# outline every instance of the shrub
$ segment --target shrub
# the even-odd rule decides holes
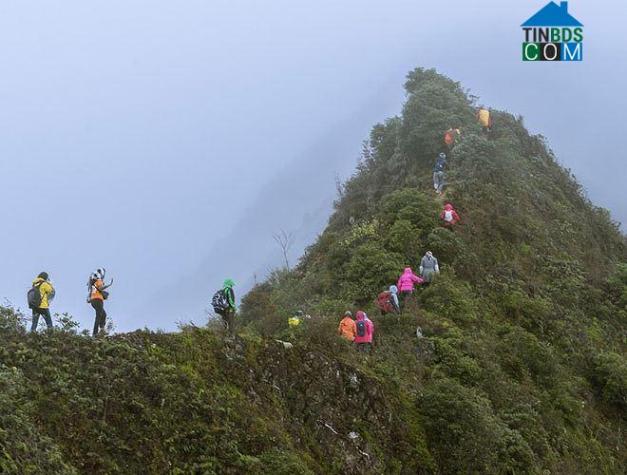
[[[382,249],[375,241],[358,247],[354,252],[347,266],[345,277],[346,279],[344,286],[346,292],[354,297],[354,301],[358,304],[369,304],[381,290],[386,288],[398,278],[399,271],[402,267],[403,261],[399,255]]]
[[[591,378],[595,386],[605,401],[618,407],[624,410],[627,409],[627,361],[624,356],[613,352],[604,352],[595,356],[594,361],[593,372]]]
[[[424,423],[430,450],[434,452],[442,473],[496,473],[500,447],[505,433],[503,426],[494,415],[489,401],[475,390],[467,388],[452,379],[440,379],[428,385],[419,401],[419,409],[424,418]]]

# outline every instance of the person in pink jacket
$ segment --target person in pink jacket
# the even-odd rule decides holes
[[[417,275],[412,271],[411,267],[406,267],[401,275],[398,280],[397,286],[400,292],[401,300],[401,308],[403,307],[407,298],[413,294],[415,284],[416,285],[420,285],[424,282],[423,278]]]
[[[358,350],[361,351],[369,352],[371,348],[374,332],[374,324],[363,311],[358,311],[356,314],[356,333],[354,341]]]

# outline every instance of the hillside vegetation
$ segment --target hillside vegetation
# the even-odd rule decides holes
[[[278,270],[243,298],[238,336],[231,340],[213,328],[184,328],[176,334],[142,331],[97,340],[61,330],[39,335],[26,334],[15,312],[3,308],[0,320],[0,472],[5,473],[254,473],[280,474],[377,473],[517,473],[557,474],[598,473],[621,474],[627,472],[627,444],[624,433],[627,420],[627,265],[625,239],[606,211],[591,204],[572,175],[558,164],[542,137],[529,135],[521,118],[493,110],[494,130],[486,135],[474,119],[474,100],[458,84],[430,70],[418,69],[408,74],[402,114],[374,127],[357,172],[344,185],[327,228],[292,271]],[[377,315],[372,303],[378,293],[394,283],[405,265],[416,267],[427,249],[440,260],[441,273],[433,284],[421,291],[402,317]],[[375,351],[365,356],[337,336],[337,324],[344,310],[366,309],[376,326]],[[453,125],[463,132],[450,154],[446,198],[433,194],[431,171],[435,156],[443,150],[442,133]],[[445,199],[455,204],[464,222],[451,230],[441,226],[438,217]],[[288,331],[287,318],[300,308],[313,317],[295,331]],[[276,340],[291,340],[291,348]]]

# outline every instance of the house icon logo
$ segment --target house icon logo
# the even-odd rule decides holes
[[[568,12],[568,1],[562,1],[558,4],[554,2],[549,3],[521,25],[524,34],[523,51],[523,61],[583,61],[583,24]]]

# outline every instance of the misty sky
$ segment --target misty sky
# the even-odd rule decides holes
[[[626,164],[621,139],[627,135],[625,78],[627,70],[623,24],[627,17],[626,1],[570,2],[570,12],[585,24],[584,63],[525,63],[521,62],[522,23],[546,1],[456,1],[445,2],[285,1],[32,1],[0,3],[0,211],[2,231],[0,250],[0,296],[23,308],[27,287],[38,272],[47,270],[58,290],[53,311],[69,311],[87,328],[93,322],[93,310],[85,302],[87,277],[97,266],[106,266],[116,281],[107,308],[118,329],[173,328],[177,320],[201,316],[215,287],[228,275],[247,286],[280,262],[271,233],[282,227],[296,233],[293,260],[324,226],[335,194],[335,176],[349,177],[371,125],[401,111],[404,75],[415,66],[433,67],[461,82],[485,104],[523,115],[528,128],[547,137],[560,162],[574,171],[595,203],[610,209],[616,221],[627,222]]]

